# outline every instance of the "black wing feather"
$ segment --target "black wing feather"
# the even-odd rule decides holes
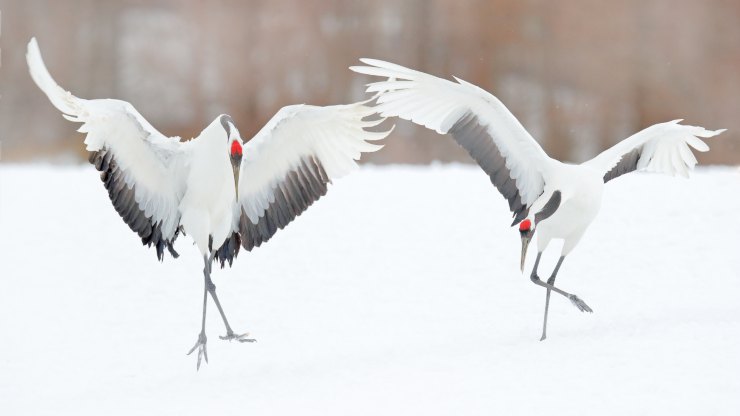
[[[326,194],[330,180],[319,160],[313,157],[303,158],[300,164],[286,175],[273,191],[274,198],[256,224],[252,222],[242,208],[238,228],[238,232],[234,232],[215,253],[216,260],[224,267],[227,262],[230,266],[239,252],[240,246],[249,251],[267,241],[280,229],[285,227],[317,200]]]
[[[552,195],[548,201],[543,207],[540,211],[535,214],[535,223],[537,224],[553,215],[558,208],[561,202],[562,196],[560,191],[556,190]]]
[[[171,239],[165,239],[161,232],[161,224],[155,224],[151,217],[147,217],[135,201],[136,186],[129,188],[125,182],[123,171],[118,167],[113,153],[104,148],[98,151],[91,152],[89,158],[90,163],[94,165],[97,170],[101,172],[100,176],[108,193],[112,203],[117,212],[132,231],[136,232],[141,239],[143,245],[155,247],[158,260],[163,261],[165,247],[174,258],[180,257],[178,253],[174,250],[173,245],[179,233],[179,227]]]
[[[513,226],[527,217],[530,208],[522,203],[521,196],[514,180],[511,176],[510,170],[506,166],[506,161],[485,126],[481,124],[477,116],[471,112],[467,112],[448,131],[461,147],[463,147],[478,164],[489,176],[492,183],[507,200],[514,217]]]
[[[638,147],[623,155],[614,167],[604,175],[603,179],[605,183],[622,175],[635,171],[639,160],[641,156],[641,151],[642,147]]]

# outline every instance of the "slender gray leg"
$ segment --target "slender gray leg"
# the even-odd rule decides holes
[[[548,288],[546,295],[546,302],[544,315],[542,335],[540,341],[546,340],[546,332],[548,316],[549,303],[550,299],[551,289]],[[565,256],[561,256],[558,261],[554,270],[550,278],[548,279],[547,284],[553,286],[558,272],[561,265],[563,261]]]
[[[537,256],[533,270],[530,278],[532,282],[540,286],[544,287],[564,296],[570,300],[580,311],[585,312],[592,312],[592,309],[583,301],[575,295],[566,292],[548,283],[542,282],[537,274],[537,270],[542,253],[543,252],[539,252]]]
[[[246,338],[250,333],[238,334],[240,335],[235,334],[229,324],[219,300],[216,293],[216,287],[210,278],[210,273],[206,278],[206,286],[207,290],[211,295],[222,318],[226,328],[227,332],[226,336],[219,336],[220,339],[225,340],[236,340],[240,342],[255,342],[255,339]],[[210,262],[208,266],[210,272]]]
[[[205,332],[205,328],[207,304],[207,298],[210,279],[210,269],[209,260],[206,256],[204,259],[205,263],[204,272],[205,282],[203,303],[202,324],[202,329],[200,334],[196,343],[186,355],[189,355],[198,349],[197,369],[198,371],[201,364],[201,359],[205,357],[205,362],[208,363],[207,351],[206,346],[207,338]]]

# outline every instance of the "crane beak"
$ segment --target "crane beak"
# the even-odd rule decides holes
[[[521,259],[520,268],[523,273],[523,271],[526,257],[527,249],[531,239],[532,234],[528,232],[520,232],[521,236],[522,245],[521,254]]]
[[[242,159],[241,155],[233,155],[233,153],[230,157],[234,177],[235,191],[237,201],[239,197],[238,191],[239,193],[239,181],[241,161]]]

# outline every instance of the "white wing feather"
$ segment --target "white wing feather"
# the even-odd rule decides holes
[[[241,206],[252,223],[256,224],[268,208],[275,201],[274,190],[305,158],[312,157],[319,161],[330,180],[338,178],[348,173],[357,167],[356,162],[363,152],[374,152],[383,146],[367,142],[385,138],[392,129],[384,132],[371,132],[364,129],[380,124],[383,120],[363,121],[364,118],[375,113],[374,109],[361,103],[323,107],[304,105],[296,105],[284,107],[249,141],[245,144],[239,184],[239,198]]]
[[[523,203],[529,207],[542,192],[544,187],[544,176],[551,160],[538,144],[500,100],[491,94],[474,85],[457,78],[456,83],[398,65],[374,59],[360,59],[369,66],[356,66],[349,69],[359,73],[388,78],[387,81],[375,82],[368,85],[367,92],[380,94],[376,108],[383,117],[396,116],[424,126],[444,135],[468,112],[474,114],[485,127],[489,136],[505,159],[512,179],[514,179]]]
[[[683,120],[676,120],[668,122],[655,124],[640,131],[601,153],[592,159],[582,164],[601,172],[605,175],[618,165],[624,156],[635,150],[639,151],[639,158],[634,166],[624,168],[630,169],[618,174],[627,173],[633,170],[641,170],[676,175],[688,176],[688,172],[696,165],[697,161],[689,147],[701,152],[706,152],[710,148],[699,138],[707,138],[715,136],[725,131],[724,129],[712,131],[702,127],[678,124]]]
[[[87,134],[85,142],[88,151],[98,151],[105,148],[112,153],[118,167],[123,172],[126,184],[131,188],[135,188],[135,199],[141,210],[156,224],[160,224],[163,238],[170,239],[174,236],[179,220],[178,203],[184,189],[184,180],[181,145],[177,138],[167,138],[151,126],[128,102],[109,99],[87,100],[76,97],[56,84],[44,64],[35,37],[28,44],[27,60],[32,78],[39,87],[48,97],[54,106],[62,112],[64,117],[70,121],[83,123],[79,131]]]

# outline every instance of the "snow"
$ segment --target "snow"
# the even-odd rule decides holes
[[[539,342],[545,292],[518,271],[519,238],[504,201],[478,169],[471,166],[367,167],[337,182],[325,197],[259,250],[241,253],[233,269],[215,270],[214,281],[234,330],[250,332],[259,342],[240,345],[219,340],[224,327],[210,302],[207,326],[209,361],[196,373],[194,356],[185,356],[199,333],[203,283],[199,256],[188,237],[177,240],[181,258],[158,263],[152,249],[145,249],[117,216],[92,167],[0,166],[0,333],[0,413],[44,415],[172,415],[423,415],[644,414],[659,415],[736,414],[740,413],[740,255],[740,193],[738,168],[701,168],[688,180],[636,173],[609,183],[601,212],[575,251],[564,261],[557,284],[579,295],[596,311],[592,314],[579,313],[566,299],[553,294],[547,341]],[[550,250],[544,257],[541,275],[547,277],[559,254]],[[526,273],[535,258],[530,251]]]

